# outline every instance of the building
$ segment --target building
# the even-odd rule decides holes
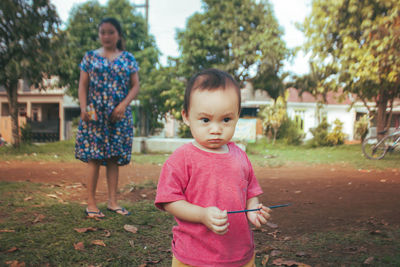
[[[46,81],[49,89],[45,91],[41,91],[29,85],[26,81],[20,80],[18,84],[18,113],[19,125],[20,127],[29,122],[31,128],[33,141],[41,142],[50,141],[64,140],[65,133],[64,116],[64,90],[59,88],[52,87],[56,82],[53,78]],[[5,140],[10,143],[12,142],[12,132],[11,127],[12,125],[7,95],[5,89],[2,85],[0,88],[0,132]]]

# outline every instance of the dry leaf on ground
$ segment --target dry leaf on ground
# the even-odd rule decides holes
[[[10,266],[8,267],[23,267],[27,266],[25,264],[25,262],[19,262],[16,260],[12,260],[14,261],[8,261],[4,262],[8,265]]]
[[[88,227],[86,228],[74,228],[75,231],[79,233],[83,233],[91,231],[94,232],[92,231],[97,231],[97,228],[92,227]]]
[[[75,244],[72,245],[74,245],[74,249],[77,250],[81,251],[85,250],[85,248],[83,242],[79,242]]]
[[[18,248],[14,246],[14,247],[11,248],[6,251],[7,253],[16,252],[14,251],[18,250]]]
[[[265,267],[267,264],[269,260],[269,255],[265,255],[262,260],[262,262],[261,262],[263,267]]]
[[[14,230],[4,229],[0,229],[0,233],[13,233],[16,231]]]
[[[33,222],[33,223],[37,223],[42,221],[45,217],[45,215],[41,214],[39,214],[35,219]]]
[[[91,242],[91,244],[98,245],[98,246],[102,246],[106,247],[106,244],[101,240],[95,240]]]
[[[133,233],[137,233],[138,229],[138,228],[132,225],[130,225],[126,224],[125,226],[124,224],[124,229],[129,232]]]
[[[289,266],[306,267],[310,267],[312,266],[302,263],[291,260],[285,260],[281,258],[280,258],[273,260],[273,264],[279,266]]]

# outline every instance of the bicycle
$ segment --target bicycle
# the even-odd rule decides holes
[[[400,143],[400,130],[397,130],[391,134],[386,135],[380,139],[376,136],[366,138],[363,142],[362,146],[362,150],[366,158],[374,160],[379,160],[383,158],[389,152],[393,152]],[[387,130],[378,133],[381,135],[386,134]]]

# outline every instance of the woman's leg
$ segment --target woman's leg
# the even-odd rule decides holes
[[[87,210],[92,212],[96,212],[100,210],[98,210],[95,197],[96,193],[97,184],[99,176],[99,172],[100,162],[92,160],[88,162],[89,171],[87,187],[87,192],[88,196],[87,203]]]
[[[125,215],[129,214],[129,212],[119,206],[117,200],[118,181],[119,171],[119,167],[116,161],[117,160],[108,160],[107,163],[106,172],[108,188],[108,208],[112,210],[116,210],[116,212]]]

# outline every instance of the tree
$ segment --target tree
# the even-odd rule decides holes
[[[236,80],[242,83],[248,81],[268,90],[267,84],[276,80],[281,69],[283,60],[287,57],[288,51],[281,37],[283,33],[273,14],[271,6],[267,0],[228,0],[224,1],[214,0],[203,0],[203,12],[194,14],[188,21],[185,29],[177,32],[177,39],[181,53],[180,64],[184,77],[189,77],[199,70],[212,67],[219,68],[233,75]],[[272,92],[269,94],[277,97],[280,93]],[[280,88],[276,86],[272,88]]]
[[[390,108],[390,114],[393,107],[393,100],[400,95],[399,87],[400,83],[400,3],[396,0],[387,0],[383,1],[377,0],[343,0],[339,1],[333,0],[313,0],[312,11],[309,17],[304,21],[303,28],[307,38],[306,49],[312,52],[314,62],[320,67],[330,66],[338,72],[323,78],[322,81],[333,81],[331,90],[336,90],[341,86],[345,92],[356,94],[359,99],[364,102],[371,115],[375,114],[378,132],[389,126],[391,115],[387,116],[387,109]],[[375,102],[374,106],[369,105],[368,102]]]
[[[55,55],[59,40],[57,36],[59,29],[60,22],[54,6],[47,0],[28,1],[26,0],[2,0],[0,3],[0,84],[5,87],[7,94],[12,123],[13,146],[19,147],[20,141],[18,119],[18,83],[19,79],[23,79],[36,87],[43,88],[42,80],[53,71],[53,67],[57,64]]]

